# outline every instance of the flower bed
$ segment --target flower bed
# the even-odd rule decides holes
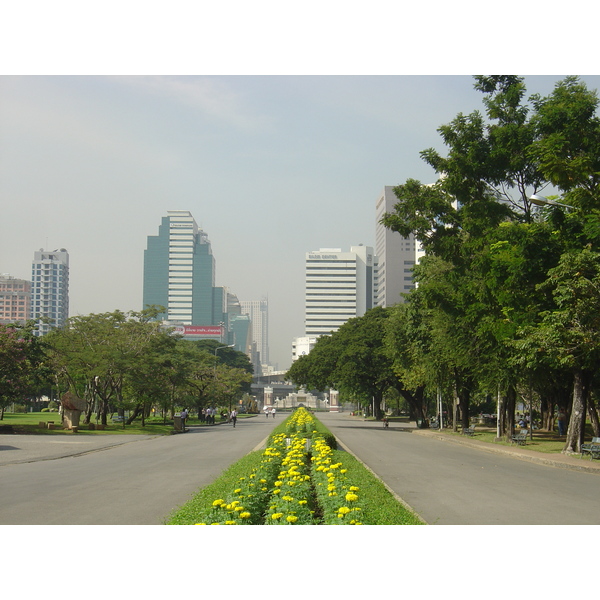
[[[338,524],[359,524],[358,487],[351,485],[347,479],[347,471],[340,462],[332,463],[331,449],[323,437],[314,430],[314,417],[305,409],[301,408],[296,410],[286,422],[286,432],[273,436],[259,466],[246,476],[238,479],[238,485],[226,499],[220,498],[214,500],[211,507],[202,515],[202,524],[283,524],[287,525]]]

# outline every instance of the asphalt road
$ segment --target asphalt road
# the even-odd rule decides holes
[[[600,474],[582,472],[538,464],[439,440],[432,436],[422,436],[412,428],[393,424],[388,430],[378,423],[353,419],[346,413],[317,415],[345,447],[361,460],[429,524],[450,525],[576,525],[600,525]]]
[[[168,436],[42,436],[0,435],[0,524],[70,525],[145,525],[162,524],[171,512],[189,500],[196,491],[212,482],[231,464],[261,444],[281,418],[257,417],[239,420],[235,429],[229,424],[192,428],[184,434]]]

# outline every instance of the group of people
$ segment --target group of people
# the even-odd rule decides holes
[[[273,418],[275,418],[276,412],[276,408],[274,407],[266,407],[264,408],[265,416],[268,418],[270,414]]]
[[[203,408],[199,416],[201,422],[213,425],[215,424],[215,419],[217,412],[216,408],[212,407]]]

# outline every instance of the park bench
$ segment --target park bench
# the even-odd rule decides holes
[[[122,423],[124,419],[124,417],[119,415],[116,415],[112,417],[112,422],[115,423]]]
[[[475,433],[475,425],[471,425],[470,427],[466,428],[463,429],[463,435],[466,435],[470,437],[473,437]]]
[[[582,444],[581,449],[581,453],[582,455],[586,454],[590,454],[590,459],[596,458],[600,458],[600,437],[593,437],[591,442]]]
[[[529,433],[527,429],[522,429],[518,434],[514,435],[511,436],[511,443],[515,443],[518,445],[525,445]]]

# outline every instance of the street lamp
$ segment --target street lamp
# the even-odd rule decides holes
[[[548,205],[553,206],[557,206],[569,208],[573,208],[572,206],[560,203],[549,199],[543,196],[535,194],[529,197],[530,202],[538,206],[544,206]]]

